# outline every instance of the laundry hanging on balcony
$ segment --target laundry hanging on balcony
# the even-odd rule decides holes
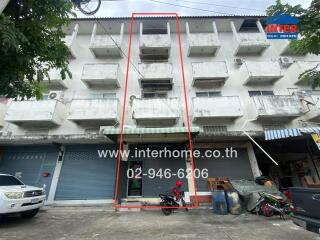
[[[293,137],[301,136],[304,134],[311,134],[313,133],[320,134],[320,127],[311,127],[309,128],[291,128],[287,129],[269,130],[265,131],[265,140],[271,140],[288,138]]]

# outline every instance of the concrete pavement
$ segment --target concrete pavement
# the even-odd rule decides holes
[[[320,237],[316,234],[308,232],[299,227],[295,226],[290,220],[284,221],[276,217],[268,219],[264,217],[249,214],[220,216],[212,214],[210,209],[192,210],[188,212],[183,211],[179,211],[170,216],[165,216],[158,210],[152,210],[137,212],[116,212],[109,206],[95,206],[91,207],[54,207],[46,208],[39,213],[34,219],[28,220],[17,218],[9,218],[0,224],[0,239],[19,239],[23,240],[40,239],[50,239],[69,240],[90,239],[94,240],[105,239],[111,240],[116,239],[137,239],[141,240],[146,239],[193,239],[202,240],[206,239],[219,240],[257,240],[283,239],[298,240],[320,240]]]

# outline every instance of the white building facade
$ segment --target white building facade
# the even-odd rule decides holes
[[[71,79],[62,80],[58,70],[53,71],[45,84],[48,90],[43,100],[14,101],[5,99],[0,105],[0,141],[1,151],[0,170],[20,176],[25,182],[35,185],[46,184],[49,189],[48,202],[107,202],[114,198],[115,186],[118,185],[117,199],[133,197],[140,199],[153,198],[169,189],[178,178],[163,179],[144,177],[138,181],[129,180],[126,175],[128,168],[142,168],[144,173],[151,169],[170,168],[173,172],[192,167],[188,156],[177,159],[148,159],[147,157],[120,159],[119,185],[115,183],[117,171],[117,158],[113,156],[100,157],[97,150],[119,148],[119,135],[124,112],[123,145],[125,149],[157,149],[165,147],[172,149],[185,149],[189,147],[186,109],[176,21],[174,17],[137,17],[134,22],[129,61],[130,18],[75,19],[65,30],[67,35],[65,41],[70,50],[70,63]],[[238,155],[229,158],[219,157],[207,157],[195,159],[195,167],[201,169],[208,168],[209,177],[228,177],[235,180],[252,179],[261,174],[273,176],[282,187],[303,185],[305,177],[311,177],[315,182],[319,180],[320,165],[315,146],[308,135],[271,141],[264,141],[264,130],[308,128],[317,126],[320,111],[318,103],[320,92],[299,81],[298,76],[306,70],[320,65],[320,57],[312,55],[292,55],[288,49],[289,40],[268,40],[264,32],[263,17],[248,16],[244,17],[180,17],[182,55],[188,110],[194,149],[204,150],[234,148]],[[279,161],[279,167],[275,165],[259,151],[241,131],[246,131],[269,151],[275,160]],[[198,179],[196,185],[198,193],[204,202],[209,195],[205,179]],[[182,179],[188,199],[192,202],[195,188],[191,179]],[[129,62],[126,103],[124,99],[127,66]]]

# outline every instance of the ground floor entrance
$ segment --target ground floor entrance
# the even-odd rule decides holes
[[[259,167],[263,175],[270,176],[280,189],[285,189],[289,187],[299,186],[310,187],[320,187],[320,151],[312,140],[310,136],[305,136],[305,137],[296,139],[292,138],[273,141],[264,141],[260,143],[268,153],[274,158],[278,165],[276,165],[269,160],[259,149],[255,149],[255,151]]]

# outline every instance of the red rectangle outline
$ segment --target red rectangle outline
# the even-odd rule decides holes
[[[179,47],[180,61],[182,78],[183,84],[184,96],[186,111],[187,125],[188,135],[189,149],[191,153],[190,158],[191,156],[192,177],[194,185],[195,199],[195,204],[190,206],[168,207],[165,208],[183,208],[181,209],[187,208],[191,209],[192,208],[198,208],[199,205],[197,192],[196,181],[194,174],[195,165],[193,155],[193,148],[191,135],[190,128],[190,121],[189,117],[187,97],[186,90],[186,84],[185,80],[183,60],[182,53],[181,41],[180,34],[181,36],[181,31],[177,13],[159,13],[144,12],[140,13],[132,13],[131,17],[130,26],[129,44],[126,71],[126,76],[124,92],[124,98],[123,103],[121,125],[120,130],[120,134],[119,149],[117,161],[117,169],[115,190],[114,197],[114,209],[121,208],[149,208],[147,209],[154,208],[162,208],[162,206],[121,206],[117,204],[118,187],[119,179],[120,168],[121,154],[123,143],[123,132],[125,111],[127,94],[128,83],[129,75],[129,70],[131,53],[132,41],[132,36],[134,17],[137,15],[171,15],[175,16],[176,22],[178,41]]]

